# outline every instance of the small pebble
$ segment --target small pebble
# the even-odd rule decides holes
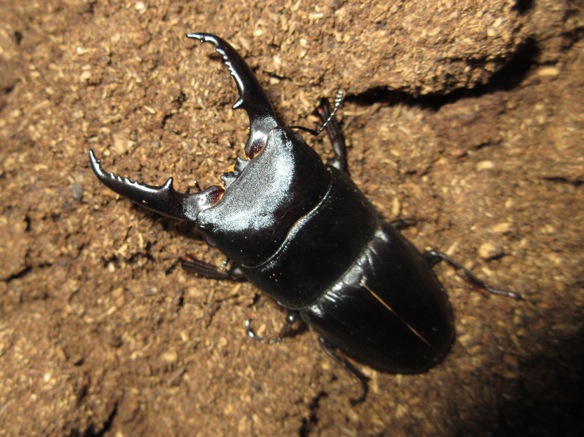
[[[492,227],[491,228],[492,231],[498,233],[504,234],[510,232],[512,229],[512,223],[508,222],[504,222],[496,224]]]
[[[503,256],[504,252],[501,247],[490,242],[486,242],[481,245],[478,250],[478,253],[481,258],[487,260],[494,259]]]
[[[478,163],[477,162],[476,169],[478,171],[494,169],[495,165],[493,161],[486,160]]]
[[[74,200],[80,202],[83,198],[83,188],[82,184],[78,182],[74,182],[71,186],[71,190],[72,196]]]

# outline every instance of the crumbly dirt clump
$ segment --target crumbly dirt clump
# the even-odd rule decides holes
[[[582,1],[465,0],[366,2],[324,1],[208,2],[7,1],[0,8],[0,435],[503,435],[584,435],[578,404],[583,390],[582,358],[584,179],[584,61]],[[404,232],[419,249],[431,246],[447,252],[492,284],[524,294],[523,302],[476,293],[449,268],[436,268],[455,312],[457,340],[445,362],[423,375],[390,375],[362,367],[371,380],[368,401],[353,408],[348,400],[360,394],[358,384],[324,354],[311,331],[271,347],[249,340],[242,325],[250,317],[260,335],[275,336],[286,314],[250,284],[213,281],[188,275],[179,268],[178,257],[188,252],[220,266],[223,257],[197,239],[190,227],[156,216],[109,192],[93,177],[86,152],[95,149],[106,170],[155,185],[173,176],[180,191],[217,183],[247,140],[246,115],[230,109],[236,98],[236,86],[212,49],[184,38],[191,31],[213,32],[232,42],[255,71],[285,124],[315,126],[311,112],[320,98],[344,89],[348,96],[339,115],[348,143],[351,174],[385,219],[416,218],[417,224]],[[327,139],[307,139],[325,159],[332,154]]]

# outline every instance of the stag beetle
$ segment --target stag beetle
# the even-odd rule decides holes
[[[214,46],[237,84],[239,98],[232,108],[245,110],[249,118],[250,135],[245,148],[245,159],[237,158],[234,170],[223,175],[223,186],[213,185],[196,193],[184,194],[174,190],[172,177],[162,186],[150,186],[105,172],[91,149],[89,155],[92,169],[101,182],[120,195],[166,216],[191,222],[210,244],[225,254],[232,263],[229,271],[223,271],[195,258],[184,259],[184,268],[204,276],[221,279],[246,279],[273,298],[289,312],[288,327],[300,319],[315,330],[325,351],[361,380],[363,394],[354,403],[364,400],[367,392],[367,379],[347,358],[353,359],[379,370],[395,373],[414,373],[423,372],[440,362],[449,351],[454,339],[453,315],[446,295],[431,267],[442,260],[463,271],[469,281],[490,292],[518,298],[516,294],[493,289],[443,253],[431,251],[422,254],[398,232],[406,223],[402,221],[386,222],[379,217],[371,203],[348,176],[344,139],[334,115],[341,103],[342,94],[338,94],[333,110],[325,99],[317,108],[324,125],[317,131],[299,128],[316,135],[325,128],[333,145],[335,158],[327,164],[295,131],[279,122],[272,106],[260,84],[241,56],[224,40],[211,34],[192,33],[188,37]],[[260,340],[247,323],[248,335]]]

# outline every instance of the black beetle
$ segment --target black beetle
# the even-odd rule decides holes
[[[334,117],[343,97],[338,94],[334,110],[325,99],[317,109],[324,125],[317,131],[301,128],[317,135],[325,127],[333,144],[335,158],[325,166],[318,154],[295,132],[278,121],[271,104],[253,73],[239,54],[224,40],[211,34],[193,33],[187,37],[213,44],[237,84],[239,97],[233,108],[246,110],[250,123],[250,136],[245,148],[246,159],[238,158],[234,170],[223,175],[224,187],[212,186],[191,195],[174,191],[172,177],[163,186],[149,186],[104,172],[93,152],[89,151],[92,170],[107,187],[137,203],[172,218],[190,221],[209,243],[223,252],[233,265],[225,272],[196,259],[185,259],[183,267],[211,278],[247,279],[289,311],[289,325],[299,317],[319,334],[321,343],[328,353],[359,378],[363,386],[363,394],[356,402],[364,400],[367,390],[367,380],[345,357],[351,358],[379,370],[397,373],[416,373],[425,371],[440,362],[448,352],[454,339],[453,316],[446,294],[431,268],[442,259],[464,272],[468,280],[488,291],[517,298],[516,294],[492,289],[459,264],[436,250],[421,254],[399,232],[405,221],[387,222],[379,217],[372,205],[350,178],[346,166],[344,139]],[[248,325],[248,334],[258,339]]]

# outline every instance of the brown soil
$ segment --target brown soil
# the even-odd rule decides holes
[[[358,2],[273,0],[256,7],[254,2],[176,2],[16,1],[4,0],[0,6],[0,435],[502,435],[584,435],[579,402],[583,393],[584,221],[584,50],[581,0],[494,0]],[[316,120],[309,115],[319,98],[342,88],[349,94],[340,115],[348,139],[352,176],[385,218],[416,217],[418,224],[405,233],[420,248],[431,246],[447,251],[491,283],[523,293],[524,301],[488,296],[474,291],[449,268],[438,268],[456,316],[457,341],[446,361],[426,374],[410,376],[385,374],[362,368],[372,380],[368,401],[353,408],[348,401],[360,392],[357,383],[324,354],[311,331],[270,347],[247,339],[243,320],[252,317],[260,334],[273,335],[282,325],[285,313],[250,284],[213,281],[190,276],[178,268],[177,257],[188,252],[220,264],[222,256],[195,239],[189,226],[163,219],[113,195],[96,180],[88,166],[87,149],[95,148],[106,169],[154,185],[173,175],[178,189],[216,183],[246,142],[246,115],[231,111],[237,89],[212,50],[184,38],[188,30],[220,34],[242,51],[287,124],[315,125]],[[309,140],[323,156],[331,156],[326,139]]]

